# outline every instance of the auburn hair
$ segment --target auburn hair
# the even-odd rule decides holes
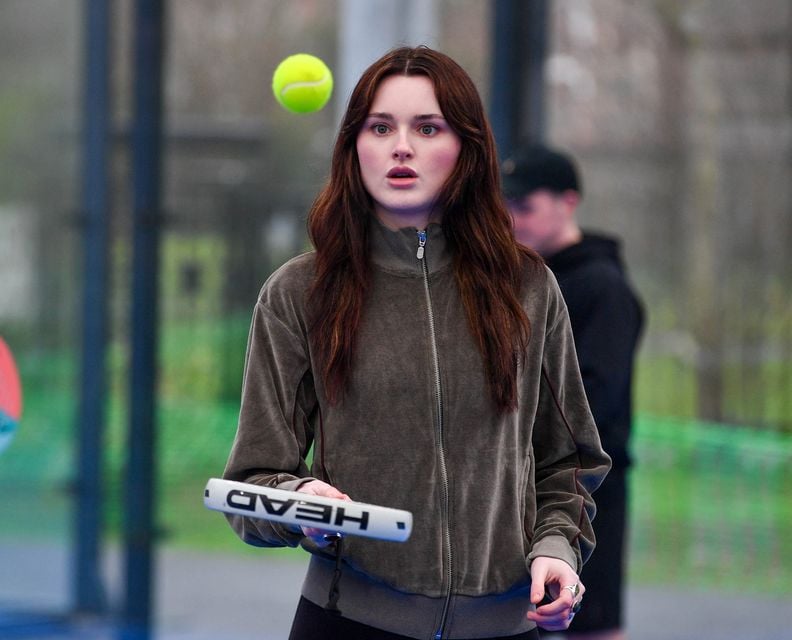
[[[509,412],[517,407],[517,368],[530,336],[530,322],[518,299],[528,265],[533,274],[542,274],[540,257],[514,240],[512,222],[501,195],[499,168],[495,143],[478,91],[468,74],[448,56],[424,46],[397,48],[387,53],[364,72],[352,92],[333,150],[329,178],[313,203],[308,216],[308,233],[316,251],[316,273],[310,293],[312,307],[311,342],[321,366],[320,374],[330,403],[340,400],[354,362],[356,339],[370,286],[369,231],[375,207],[363,183],[355,144],[382,79],[397,74],[430,78],[444,118],[461,139],[461,149],[456,165],[440,192],[436,206],[453,260],[453,267],[469,329],[480,351],[491,397],[499,412]]]

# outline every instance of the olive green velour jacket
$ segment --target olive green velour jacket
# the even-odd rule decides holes
[[[521,300],[531,323],[530,343],[519,370],[519,408],[511,413],[497,413],[491,400],[480,355],[468,327],[452,267],[452,255],[441,227],[432,223],[425,232],[423,257],[418,258],[421,239],[415,228],[392,231],[373,220],[369,234],[373,276],[358,334],[354,367],[342,400],[331,406],[327,401],[310,341],[308,291],[314,276],[314,253],[303,254],[285,264],[266,281],[256,304],[249,336],[238,429],[223,477],[283,489],[295,489],[311,478],[325,480],[357,501],[409,510],[414,518],[412,535],[404,544],[348,536],[344,541],[340,605],[344,616],[411,637],[486,637],[518,633],[534,625],[524,617],[529,608],[530,561],[539,555],[564,559],[578,572],[595,545],[590,521],[596,511],[591,495],[606,475],[611,462],[602,449],[580,377],[566,308],[553,275],[543,266],[527,266]],[[229,515],[232,527],[245,542],[259,546],[303,546],[315,555],[302,594],[319,604],[332,573],[332,555],[291,529],[262,520]],[[311,445],[314,449],[312,468],[305,463]],[[514,604],[509,614],[498,608],[506,601]]]

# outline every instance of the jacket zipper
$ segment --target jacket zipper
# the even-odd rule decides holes
[[[443,422],[443,406],[439,363],[434,316],[430,290],[428,266],[424,257],[426,241],[426,230],[418,230],[418,243],[416,258],[421,261],[430,332],[430,338],[434,368],[435,382],[435,394],[437,406],[437,426],[442,494],[441,513],[441,520],[444,524],[444,533],[446,568],[446,585],[445,600],[439,626],[434,635],[435,640],[442,639],[448,615],[452,589],[452,579],[453,573],[452,564],[453,558],[451,546],[451,537],[449,515],[449,486],[444,443]]]

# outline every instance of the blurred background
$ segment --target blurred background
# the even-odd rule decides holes
[[[47,637],[70,633],[147,637],[151,634],[212,638],[253,638],[289,618],[296,603],[302,552],[245,548],[219,516],[201,506],[205,479],[221,474],[235,430],[248,322],[258,290],[272,269],[306,248],[305,214],[327,171],[336,126],[352,84],[363,68],[396,43],[429,44],[451,55],[472,75],[490,111],[502,154],[521,137],[540,138],[577,156],[585,182],[582,224],[621,236],[632,278],[646,305],[649,323],[638,354],[629,573],[630,593],[709,598],[707,604],[747,599],[776,609],[792,595],[792,178],[792,2],[788,0],[413,0],[390,4],[380,0],[1,0],[0,22],[0,334],[16,357],[23,389],[23,415],[0,451],[0,637]],[[277,106],[269,82],[279,60],[299,51],[323,57],[337,77],[333,101],[317,114],[294,115]],[[195,622],[239,588],[251,628],[206,626]],[[652,610],[633,595],[627,615],[633,630]],[[659,637],[702,638],[707,622],[675,620],[691,634]],[[270,613],[263,595],[277,586],[281,600]],[[745,638],[789,638],[779,629]]]

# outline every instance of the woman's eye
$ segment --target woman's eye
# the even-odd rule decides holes
[[[424,124],[419,129],[421,134],[429,136],[437,132],[437,127],[432,124]]]
[[[381,124],[375,124],[372,128],[374,132],[375,133],[379,135],[384,135],[388,133],[389,129],[387,125]]]

